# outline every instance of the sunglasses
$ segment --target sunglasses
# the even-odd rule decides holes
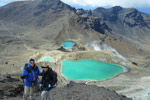
[[[34,62],[30,62],[30,64],[36,64]]]
[[[43,69],[47,68],[48,67],[43,67]]]

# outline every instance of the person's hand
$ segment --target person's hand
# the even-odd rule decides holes
[[[21,76],[21,79],[24,79],[25,77],[26,76]]]
[[[40,87],[42,87],[42,84],[39,84]]]
[[[38,75],[41,76],[43,75],[43,73],[42,71],[41,74]]]
[[[39,84],[39,90],[42,91],[42,89],[43,85],[41,84]]]
[[[49,83],[48,88],[51,88],[51,84],[50,85]]]

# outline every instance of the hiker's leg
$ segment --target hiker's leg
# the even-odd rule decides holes
[[[48,91],[42,91],[41,96],[41,100],[48,100],[47,97],[48,99],[47,95],[48,97]]]
[[[47,100],[52,100],[52,98],[50,94],[50,89],[47,94]]]
[[[31,88],[30,86],[30,100],[32,100],[33,99],[34,87],[33,85]]]
[[[23,100],[28,100],[30,89],[30,87],[26,86],[24,86],[24,91]]]

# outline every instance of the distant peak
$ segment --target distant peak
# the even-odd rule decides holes
[[[40,0],[40,2],[38,6],[41,8],[42,6],[45,10],[45,8],[49,8],[55,4],[60,4],[62,2],[59,0]]]
[[[94,10],[104,10],[106,8],[100,7],[99,7]]]
[[[115,6],[111,8],[111,9],[115,11],[119,11],[123,9],[123,7],[119,6]]]
[[[52,3],[59,2],[61,0],[41,0],[42,5],[43,3],[45,4],[49,3],[47,4]]]
[[[112,11],[119,11],[123,9],[123,7],[119,6],[115,6],[111,8],[106,9],[108,8],[99,7],[94,10],[98,11],[102,11],[110,9]]]
[[[118,9],[123,9],[123,7],[119,6],[115,6],[111,8]]]

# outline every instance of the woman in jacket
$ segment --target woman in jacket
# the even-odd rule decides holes
[[[42,66],[43,70],[41,83],[40,84],[41,89],[42,87],[41,100],[51,100],[50,97],[50,93],[49,92],[52,87],[56,84],[57,80],[57,76],[55,72],[48,66]]]

